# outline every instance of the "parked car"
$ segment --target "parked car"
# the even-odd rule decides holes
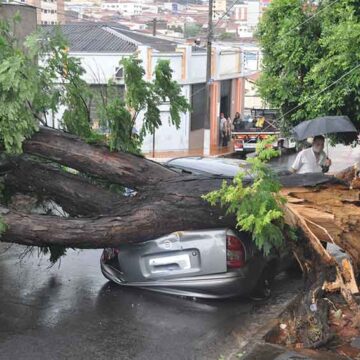
[[[247,161],[239,159],[216,157],[218,158],[208,157],[181,157],[170,160],[163,165],[167,167],[179,172],[197,174],[233,177],[240,171],[244,171],[249,168],[249,164]]]
[[[261,297],[269,295],[269,284],[275,275],[289,266],[292,260],[288,253],[275,254],[265,257],[256,249],[249,234],[231,229],[205,229],[196,231],[180,231],[159,238],[136,244],[124,244],[115,249],[111,248],[104,249],[101,259],[101,270],[106,278],[122,286],[135,287],[171,294],[204,298],[221,298],[254,294]],[[197,174],[218,175],[231,177],[248,166],[243,160],[219,158],[188,157],[170,160],[164,165],[177,171]]]

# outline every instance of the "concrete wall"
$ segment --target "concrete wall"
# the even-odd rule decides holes
[[[0,19],[6,19],[11,20],[16,14],[20,14],[21,20],[18,24],[10,21],[10,25],[14,33],[16,38],[19,39],[20,43],[23,43],[27,36],[28,36],[36,30],[37,24],[37,12],[36,8],[31,6],[26,5],[22,5],[3,3],[5,4],[0,4]]]
[[[219,55],[219,59],[218,72],[220,77],[223,76],[235,75],[240,73],[239,62],[240,53],[235,51],[221,51]]]
[[[190,113],[181,114],[181,121],[178,129],[173,125],[171,124],[170,119],[169,106],[167,105],[160,106],[162,126],[155,132],[155,152],[174,151],[174,150],[181,151],[188,150],[189,148],[190,117]],[[142,148],[143,152],[151,152],[153,148],[153,135],[148,135],[144,140],[143,146]],[[191,89],[189,85],[182,87],[182,92],[185,97],[189,98]],[[137,129],[140,129],[142,124],[141,113],[137,121]]]
[[[206,55],[202,54],[193,54],[190,59],[189,70],[189,82],[204,82],[206,77],[206,66],[203,64],[206,64]]]
[[[266,107],[264,102],[260,97],[258,93],[256,85],[252,82],[247,80],[245,80],[245,89],[244,104],[244,108],[257,108],[257,109]]]
[[[167,60],[170,62],[170,66],[173,71],[172,75],[174,80],[181,82],[182,80],[182,55],[180,54],[167,54],[153,53],[152,60],[152,74],[154,73],[157,63],[160,60]]]
[[[204,142],[204,129],[199,129],[190,132],[189,143],[189,150],[202,150],[202,146]]]
[[[260,13],[260,2],[257,0],[250,0],[248,1],[247,14],[247,23],[250,28],[255,29],[259,21]]]
[[[83,78],[87,83],[92,84],[105,84],[109,82],[109,80],[113,80],[115,72],[115,68],[120,66],[120,62],[122,58],[126,56],[130,56],[132,54],[107,54],[75,53],[71,53],[71,56],[75,57],[79,59],[86,72],[83,76]]]

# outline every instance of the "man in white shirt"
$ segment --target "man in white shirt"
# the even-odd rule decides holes
[[[323,136],[314,136],[312,147],[307,149],[302,150],[297,156],[291,168],[292,172],[300,174],[311,173],[327,172],[331,164],[331,160],[327,156],[324,151],[324,144],[325,140]]]

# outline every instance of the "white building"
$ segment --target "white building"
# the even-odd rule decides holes
[[[224,15],[226,13],[227,9],[227,0],[214,0],[213,3],[213,17],[214,19],[218,19]]]
[[[238,22],[237,27],[237,33],[240,38],[252,38],[253,36],[253,32],[248,25],[246,21],[240,21],[242,22]]]
[[[102,2],[101,7],[103,10],[112,10],[120,12],[122,16],[137,16],[142,14],[142,4],[137,2],[125,2],[109,1],[109,0],[105,2]]]
[[[247,3],[247,23],[250,28],[250,29],[255,30],[259,22],[261,13],[260,10],[260,1],[258,0],[248,0]]]
[[[262,3],[258,0],[247,0],[242,3],[234,5],[232,13],[232,18],[238,26],[238,34],[240,38],[246,38],[253,37],[253,34],[259,22],[262,12]]]
[[[141,59],[145,70],[145,79],[151,82],[156,64],[161,59],[169,60],[173,73],[173,77],[181,86],[184,95],[192,105],[193,109],[191,113],[182,114],[179,130],[169,124],[170,115],[168,105],[160,106],[162,125],[155,133],[155,149],[157,154],[163,152],[174,152],[180,154],[185,151],[191,151],[207,154],[218,148],[219,140],[219,127],[218,118],[221,111],[233,117],[236,111],[243,111],[244,79],[242,71],[242,55],[239,50],[221,46],[214,46],[213,55],[212,83],[210,89],[210,118],[205,118],[205,103],[206,53],[205,49],[146,35],[117,26],[100,24],[76,23],[61,26],[61,28],[70,45],[69,54],[80,59],[85,71],[84,80],[94,87],[107,84],[111,79],[117,82],[120,92],[124,90],[123,73],[119,64],[122,58],[135,54]],[[142,150],[146,153],[151,153],[153,149],[153,136],[149,135],[145,138]],[[142,125],[142,114],[140,114],[136,125],[139,130]],[[44,27],[48,32],[55,31],[55,27]],[[95,120],[97,115],[95,110],[93,114]]]
[[[260,48],[256,45],[252,45],[248,44],[250,45],[242,45],[242,50],[243,60],[242,58],[243,69],[244,73],[248,74],[254,72],[260,71],[261,69],[261,62],[262,54]]]
[[[166,10],[173,12],[171,13],[176,13],[180,11],[183,11],[185,7],[182,5],[178,3],[174,2],[165,2],[163,5],[163,9]]]

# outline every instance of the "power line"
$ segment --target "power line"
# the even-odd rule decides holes
[[[302,102],[295,107],[291,109],[277,119],[279,120],[283,119],[285,116],[301,107],[302,106],[306,103],[330,88],[331,87],[339,82],[348,75],[357,69],[360,68],[360,63],[354,67],[341,76],[330,84],[320,91],[314,94],[307,99]]]
[[[294,30],[297,30],[298,28],[311,20],[316,16],[318,15],[323,11],[334,4],[340,0],[334,0],[334,1],[328,4],[321,9],[317,11],[310,17],[304,21],[297,25],[288,31],[291,32]]]
[[[217,22],[215,23],[214,28],[216,28],[216,27],[220,22],[223,18],[227,16],[233,7],[241,1],[244,1],[242,0],[235,0],[232,4],[223,15],[219,18]]]
[[[322,12],[326,9],[339,1],[340,0],[335,0],[326,5],[324,7],[317,11],[311,16],[309,18],[298,24],[289,30],[289,32],[291,32],[298,29],[301,26],[305,24],[311,20]],[[223,15],[216,23],[214,26],[214,28],[220,23],[225,16],[227,16],[232,8],[241,1],[244,1],[242,0],[235,0],[225,13]],[[258,12],[247,12],[247,14],[261,14],[261,13],[260,9]]]
[[[344,78],[360,67],[360,63],[354,67],[341,76],[323,89],[319,91],[293,108],[288,111],[284,114],[280,116],[277,120],[278,121],[282,119],[287,115],[292,112],[296,110],[315,97],[319,95],[330,88],[334,85],[335,85],[339,82]],[[191,95],[191,98],[206,88],[206,86],[203,86],[203,87],[199,89]]]

